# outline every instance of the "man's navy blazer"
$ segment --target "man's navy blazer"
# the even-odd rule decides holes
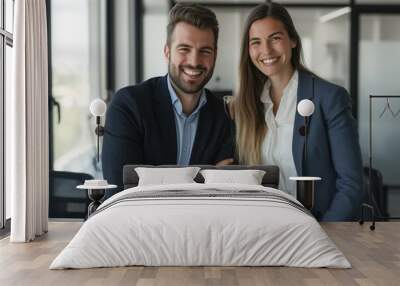
[[[364,197],[363,184],[362,161],[356,122],[351,113],[351,98],[344,88],[330,83],[304,71],[299,71],[299,80],[297,102],[306,99],[312,100],[316,109],[310,118],[307,148],[307,159],[303,159],[305,137],[300,134],[299,130],[304,123],[304,119],[297,113],[295,119],[292,150],[295,164],[298,175],[318,176],[323,179],[316,183],[315,203],[312,211],[317,219],[325,221],[339,221],[355,219]]]
[[[173,107],[167,84],[167,76],[149,79],[140,84],[120,89],[114,96],[107,110],[102,153],[102,165],[104,178],[111,184],[116,184],[122,189],[122,169],[125,164],[149,164],[153,165],[170,164],[177,165],[177,142],[176,127]],[[206,89],[207,102],[200,110],[198,125],[190,160],[190,164],[215,164],[220,161],[234,156],[233,137],[230,119],[225,110],[223,101]]]

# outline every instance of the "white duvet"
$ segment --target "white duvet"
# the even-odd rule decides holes
[[[50,265],[50,269],[108,267],[134,265],[157,266],[280,266],[350,268],[350,264],[314,218],[299,208],[280,200],[249,197],[193,197],[187,196],[167,198],[145,198],[119,201],[117,200],[139,192],[178,190],[206,193],[210,190],[238,192],[247,190],[264,191],[271,195],[298,203],[295,199],[278,190],[261,186],[230,184],[180,184],[175,185],[137,187],[125,190],[107,200],[99,207],[98,212],[87,220],[72,240]]]

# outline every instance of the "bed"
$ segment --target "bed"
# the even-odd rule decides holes
[[[255,166],[251,167],[229,166],[223,169],[261,169],[265,171],[261,185],[252,185],[232,183],[202,183],[203,178],[200,174],[196,176],[194,183],[149,185],[138,186],[137,165],[124,166],[124,184],[126,189],[106,200],[84,224],[72,240],[50,265],[50,269],[109,267],[136,265],[153,266],[276,266],[309,267],[350,268],[350,263],[327,235],[307,209],[292,197],[277,189],[279,174],[278,168],[274,166]],[[200,166],[203,170],[216,168],[211,166]]]

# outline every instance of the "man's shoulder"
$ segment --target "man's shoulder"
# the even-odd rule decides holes
[[[337,84],[327,80],[319,76],[307,71],[300,72],[302,79],[306,81],[310,86],[310,90],[314,84],[315,89],[315,98],[323,102],[328,102],[337,100],[339,98],[346,99],[349,95],[345,88]]]
[[[157,110],[162,109],[165,104],[169,101],[168,90],[166,86],[166,77],[155,77],[138,84],[124,87],[117,91],[114,95],[108,108],[109,113],[121,113],[144,117],[148,118],[152,118]]]
[[[164,85],[165,77],[154,77],[135,85],[126,86],[118,90],[113,97],[113,101],[138,101],[142,102],[150,101],[155,95],[160,93],[160,90],[162,90]]]

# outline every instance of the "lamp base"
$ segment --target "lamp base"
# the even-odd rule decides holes
[[[88,217],[90,217],[92,213],[94,213],[100,205],[102,200],[104,197],[105,193],[105,189],[88,189],[88,196],[91,201],[91,202],[88,207]]]

